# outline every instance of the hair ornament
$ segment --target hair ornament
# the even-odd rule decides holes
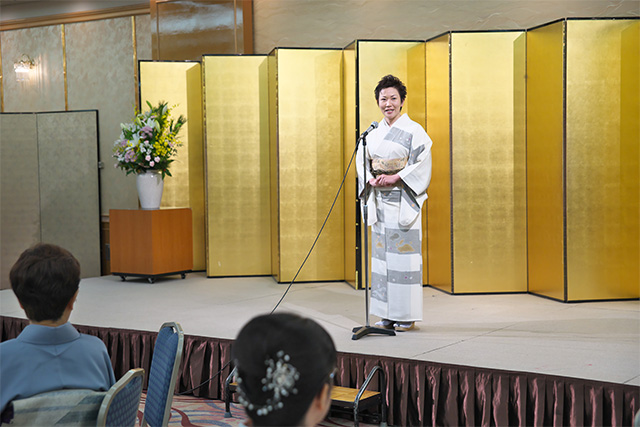
[[[261,391],[271,395],[262,406],[250,402],[241,385],[243,380],[238,375],[237,380],[239,392],[238,400],[243,406],[251,411],[255,410],[257,416],[264,416],[275,410],[283,408],[284,404],[282,400],[291,394],[297,394],[298,390],[295,386],[300,377],[298,370],[294,366],[289,363],[290,357],[281,350],[276,354],[277,360],[269,358],[265,360],[266,370],[265,377],[261,379],[262,387]]]

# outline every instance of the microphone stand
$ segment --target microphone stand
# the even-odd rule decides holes
[[[365,307],[365,325],[353,328],[352,340],[357,340],[367,335],[375,333],[384,335],[395,336],[395,331],[392,329],[379,328],[370,326],[369,315],[369,306],[370,302],[369,289],[369,259],[368,252],[369,248],[368,241],[368,192],[364,190],[363,197],[363,225],[360,232],[364,234],[364,267]],[[366,162],[366,133],[361,136],[363,151],[363,156],[364,185],[365,189],[368,184],[366,180],[367,163]]]

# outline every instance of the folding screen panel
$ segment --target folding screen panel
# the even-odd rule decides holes
[[[419,43],[407,50],[407,69],[408,69],[406,86],[411,89],[411,96],[407,96],[406,103],[407,111],[411,111],[411,118],[422,125],[426,130],[426,48],[425,43]],[[423,284],[428,284],[428,273],[429,265],[428,261],[427,210],[428,201],[422,206],[422,246],[423,268]]]
[[[206,135],[207,265],[207,276],[228,276],[271,275],[271,268],[269,172],[268,72],[266,56],[207,56],[203,57],[204,92]]]
[[[345,155],[352,153],[358,134],[368,128],[372,122],[382,120],[382,114],[376,101],[374,91],[377,84],[382,77],[392,73],[407,85],[407,99],[402,112],[408,114],[411,118],[424,126],[425,108],[425,63],[424,42],[412,41],[360,41],[354,43],[356,62],[355,82],[356,96],[356,133],[345,133]],[[355,254],[345,253],[346,258],[353,257],[361,262],[352,262],[357,268],[359,277],[363,277],[362,268],[364,251],[360,250],[362,246],[359,236],[355,236],[358,240],[358,249]],[[353,190],[349,188],[345,194],[351,193],[355,195],[355,179],[347,181],[347,185],[353,185]],[[346,205],[346,211],[355,210],[353,205]],[[356,288],[364,288],[359,280]],[[423,248],[426,243],[423,236]],[[362,162],[362,158],[354,160]],[[426,252],[422,253],[426,260]]]
[[[453,293],[464,293],[526,291],[526,197],[524,191],[526,180],[524,173],[525,159],[520,154],[525,148],[524,134],[515,132],[516,127],[522,130],[525,119],[523,108],[513,109],[516,99],[524,104],[524,99],[516,96],[524,82],[524,57],[514,55],[514,46],[524,32],[452,33],[451,73],[452,173],[453,259],[454,273]],[[514,64],[515,57],[521,58],[522,64]]]
[[[100,210],[98,156],[98,111],[79,112],[38,113],[38,159],[39,171],[41,240],[45,242],[57,244],[71,251],[81,264],[82,277],[93,277],[100,276],[101,269],[100,252]]]
[[[9,287],[8,272],[22,251],[39,242],[53,243],[69,250],[81,263],[82,277],[95,277],[101,275],[100,254],[100,212],[98,156],[98,134],[97,111],[87,111],[28,114],[2,114],[1,153],[2,189],[1,244],[2,250],[2,287]]]
[[[270,142],[272,229],[272,273],[280,283],[292,280],[309,251],[337,193],[343,174],[342,117],[342,54],[341,50],[317,49],[277,49],[270,55],[269,69],[271,137]],[[339,198],[316,246],[296,281],[344,280],[344,244],[343,199]]]
[[[354,153],[358,129],[356,123],[356,45],[355,42],[343,49],[343,72],[342,85],[343,113],[343,135],[344,153],[343,162],[345,171],[349,166],[348,174],[345,180],[345,184],[343,188],[344,212],[344,280],[352,286],[357,288],[359,283],[358,274],[360,267],[356,262],[356,253],[360,253],[357,236],[360,232],[361,215],[357,210],[356,203],[357,199],[356,190],[357,175],[356,170],[356,160]]]
[[[449,33],[426,42],[426,130],[433,142],[432,149],[432,177],[428,193],[427,213],[428,263],[429,267],[427,283],[432,286],[448,292],[452,291],[453,278],[452,261],[451,206],[451,168],[450,161],[451,157],[450,124],[451,101],[450,96],[450,47],[451,35]]]
[[[565,20],[531,30],[528,34],[529,55],[528,122],[529,291],[565,301],[631,298],[640,296],[639,172],[638,55],[638,20]]]
[[[154,105],[161,101],[165,101],[175,108],[172,114],[177,118],[181,114],[188,118],[178,137],[184,144],[178,150],[178,154],[170,169],[172,177],[165,177],[162,207],[188,207],[192,209],[193,220],[194,270],[205,270],[205,218],[204,195],[204,156],[202,106],[202,74],[200,62],[161,62],[139,61],[140,95],[140,105],[143,110],[147,108],[146,100]]]
[[[564,59],[563,47],[564,39],[564,22],[559,22],[528,31],[527,36],[527,185],[528,211],[528,256],[529,270],[528,277],[529,291],[557,299],[564,299],[564,248],[563,163],[564,149],[563,145]]]
[[[638,103],[638,74],[622,72],[625,65],[638,67],[638,20],[568,20],[566,34],[566,205],[567,297],[568,301],[617,298],[636,298],[640,296],[639,169],[638,145],[640,145]],[[635,27],[635,49],[623,50],[622,40],[626,31],[633,33]],[[630,97],[623,102],[623,94]]]
[[[10,288],[9,277],[9,271],[23,250],[40,241],[40,199],[39,192],[37,115],[32,113],[23,114],[0,114],[0,185],[0,246],[1,250],[0,275],[0,289]]]
[[[515,292],[526,291],[526,226],[524,136],[524,52],[523,31],[504,31],[506,32],[452,33],[427,42],[428,59],[427,90],[434,89],[433,101],[428,91],[428,132],[433,117],[434,159],[433,189],[429,200],[433,205],[434,224],[429,223],[430,233],[434,234],[433,247],[430,240],[429,253],[436,250],[451,253],[451,273],[447,271],[448,262],[429,262],[433,274],[428,283],[454,293]],[[447,184],[441,180],[449,180],[450,219],[445,218],[449,209],[441,205],[442,200],[435,200],[434,195],[447,198]],[[447,80],[445,64],[447,59],[450,79],[448,94],[439,86]],[[449,95],[450,129],[445,125],[447,97]],[[450,221],[451,227],[451,241],[445,236]],[[450,170],[446,177],[448,159]]]

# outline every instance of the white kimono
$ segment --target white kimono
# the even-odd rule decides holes
[[[371,314],[387,319],[406,322],[422,320],[422,248],[421,208],[427,197],[426,191],[430,183],[432,162],[431,155],[432,141],[422,127],[404,114],[390,127],[383,118],[378,128],[367,135],[367,163],[365,172],[362,160],[362,145],[358,150],[356,161],[358,176],[359,196],[367,198],[368,225],[372,226],[371,233]],[[373,187],[363,185],[374,177],[371,164],[389,162],[397,164],[406,164],[398,173],[401,179],[394,187]]]

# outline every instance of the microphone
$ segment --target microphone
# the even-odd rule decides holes
[[[360,135],[360,138],[364,138],[365,137],[371,132],[378,127],[378,122],[374,121],[373,121],[369,127]]]

